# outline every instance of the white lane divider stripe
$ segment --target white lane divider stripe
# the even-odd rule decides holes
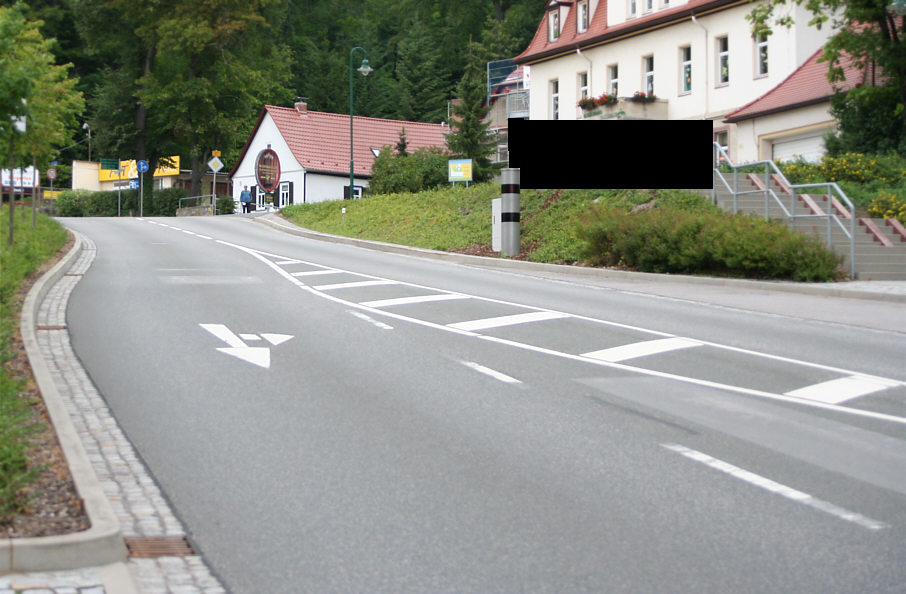
[[[395,281],[387,280],[370,280],[366,281],[360,281],[314,286],[313,289],[324,291],[337,289],[365,287],[387,285],[392,285],[399,284]]]
[[[343,271],[332,269],[326,269],[322,270],[316,270],[296,272],[291,273],[291,276],[295,277],[314,276],[323,275],[338,274],[343,273]]]
[[[462,364],[469,368],[502,382],[512,384],[521,384],[522,382],[517,379],[492,369],[475,362],[467,361],[462,361]]]
[[[454,294],[438,294],[386,299],[373,301],[361,302],[360,305],[367,307],[372,307],[376,308],[393,306],[452,300],[463,299],[469,299],[470,297],[466,295]]]
[[[705,454],[678,444],[660,444],[664,447],[679,454],[743,481],[794,501],[808,506],[846,521],[851,522],[868,529],[877,531],[888,527],[884,523],[843,508],[787,486]]]
[[[898,384],[891,382],[886,382],[879,378],[852,375],[808,386],[784,393],[788,396],[813,400],[830,404],[839,404],[855,398],[897,386]]]
[[[618,362],[651,355],[664,353],[676,350],[702,346],[700,342],[689,339],[676,337],[634,343],[587,353],[582,356],[609,362]]]
[[[557,312],[542,311],[503,316],[468,321],[448,324],[447,327],[460,330],[471,331],[483,330],[513,325],[571,317],[569,314]]]
[[[355,310],[348,310],[348,313],[377,327],[384,330],[394,330],[393,326],[387,324],[383,322],[376,320],[372,318],[366,314]]]

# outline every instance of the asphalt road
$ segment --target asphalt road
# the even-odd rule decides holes
[[[902,305],[739,290],[738,305],[709,303],[709,288],[683,288],[682,297],[564,275],[552,278],[449,263],[299,238],[235,216],[173,219],[67,219],[63,222],[94,240],[98,257],[69,300],[68,325],[74,349],[208,562],[232,592],[644,591],[649,592],[901,592],[906,581],[906,337]],[[864,323],[865,313],[891,318],[887,324]]]

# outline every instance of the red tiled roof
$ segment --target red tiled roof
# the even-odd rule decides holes
[[[576,23],[577,17],[576,0],[560,0],[559,5],[570,5],[569,14],[561,26],[561,32],[557,40],[552,42],[548,41],[548,30],[547,9],[529,46],[514,59],[518,64],[530,63],[605,42],[610,39],[655,27],[674,21],[685,20],[691,15],[702,16],[708,12],[745,3],[749,0],[690,0],[684,4],[664,10],[659,10],[626,20],[611,27],[607,27],[607,0],[600,0],[591,18],[587,31],[581,34],[577,33]]]
[[[864,81],[865,71],[854,66],[852,58],[846,57],[840,62],[845,75],[845,81],[834,83],[827,81],[828,63],[818,61],[823,50],[819,49],[801,66],[794,71],[781,83],[757,99],[728,114],[724,121],[730,123],[826,101],[835,94],[835,88],[844,91],[856,87]]]
[[[250,142],[257,132],[265,113],[270,115],[297,161],[308,170],[332,173],[349,173],[349,115],[312,111],[301,113],[295,108],[265,105],[252,133],[237,162],[237,166],[244,158]],[[405,128],[409,153],[420,148],[434,146],[445,147],[445,134],[450,132],[450,128],[438,124],[392,120],[354,116],[354,155],[355,175],[369,176],[375,157],[371,148],[379,149],[387,145],[394,146],[398,143],[401,129]]]

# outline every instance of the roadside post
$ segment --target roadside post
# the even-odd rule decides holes
[[[520,170],[516,168],[507,168],[502,170],[501,207],[501,254],[508,257],[519,256],[520,246]]]
[[[148,162],[145,160],[139,160],[137,163],[137,167],[140,173],[140,212],[139,216],[143,218],[143,184],[144,174],[149,168]]]

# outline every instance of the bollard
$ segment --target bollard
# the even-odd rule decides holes
[[[502,255],[509,257],[519,256],[520,248],[520,170],[516,168],[502,169],[501,216],[501,251]]]

